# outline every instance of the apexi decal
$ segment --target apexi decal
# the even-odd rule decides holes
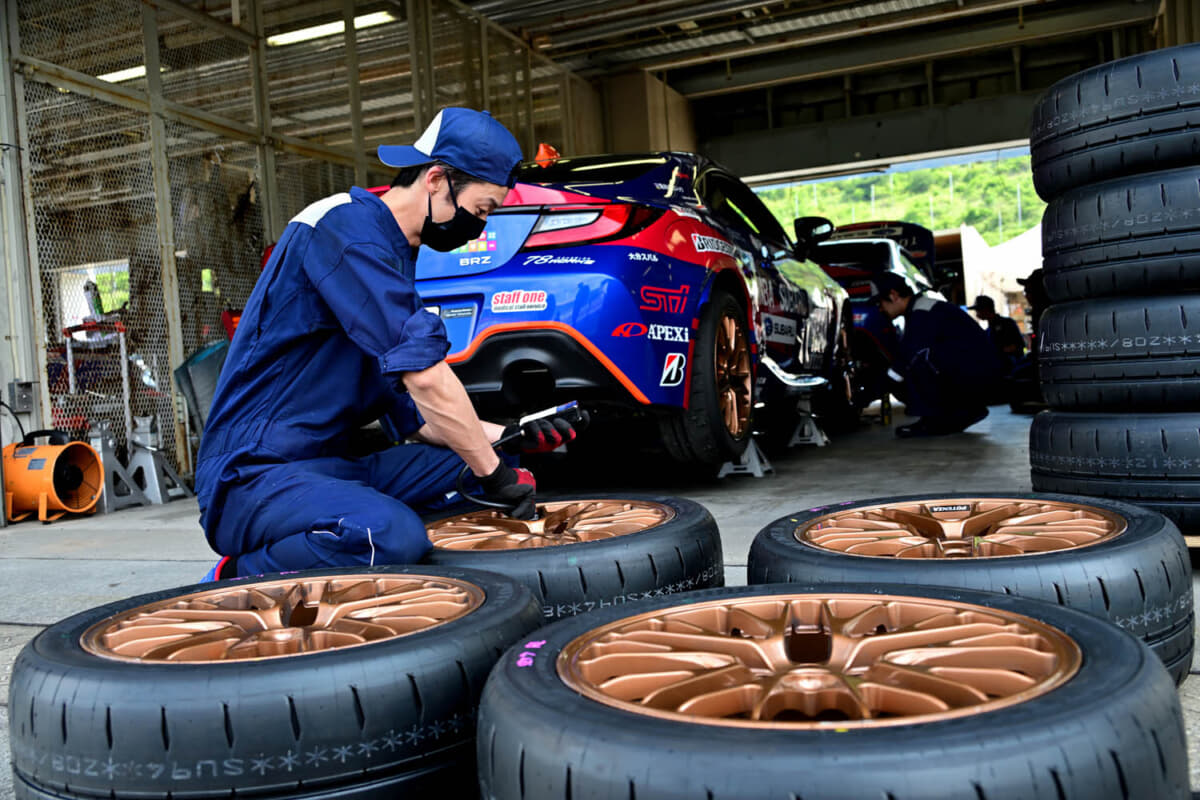
[[[764,314],[763,316],[766,341],[788,344],[794,343],[796,338],[796,327],[795,322],[788,318]]]
[[[956,504],[954,505],[940,505],[930,506],[929,509],[931,513],[961,512],[970,510],[970,504]]]
[[[643,286],[640,291],[643,304],[639,306],[640,309],[652,311],[665,311],[671,313],[679,313],[683,311],[686,304],[689,287],[685,285],[674,289],[649,286]]]
[[[660,386],[665,387],[679,386],[682,383],[685,375],[686,357],[683,353],[671,353],[666,356],[660,380]]]
[[[544,310],[547,306],[547,292],[543,290],[512,290],[493,294],[491,300],[491,309],[493,313],[519,312]]]
[[[459,259],[459,266],[463,266],[490,265],[492,262],[492,256],[467,256]]]
[[[595,259],[590,257],[582,256],[537,255],[528,255],[522,265],[572,264],[592,265],[595,264]]]
[[[637,322],[626,322],[616,327],[611,334],[615,337],[631,338],[644,336],[650,340],[676,342],[689,342],[691,333],[687,327],[656,324],[647,325]]]
[[[695,250],[698,252],[716,252],[736,257],[738,251],[733,245],[719,238],[693,233],[691,236]]]

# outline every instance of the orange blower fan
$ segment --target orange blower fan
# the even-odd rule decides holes
[[[26,435],[20,443],[3,447],[3,458],[6,518],[13,522],[24,520],[36,512],[42,523],[57,520],[67,513],[83,514],[93,512],[103,490],[104,472],[99,456],[87,443],[70,441],[67,432],[55,430],[37,430]],[[49,445],[35,445],[35,439],[49,437]]]

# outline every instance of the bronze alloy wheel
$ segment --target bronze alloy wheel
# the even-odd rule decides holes
[[[748,427],[752,395],[751,388],[752,381],[748,340],[744,328],[734,316],[726,312],[721,318],[717,329],[714,353],[716,384],[718,403],[724,426],[729,434],[736,439],[744,435]]]
[[[82,636],[82,648],[96,655],[117,660],[160,663],[196,663],[255,660],[293,656],[362,645],[424,631],[468,614],[483,603],[483,590],[466,580],[420,575],[347,575],[306,579],[302,577],[206,590],[134,608],[91,626]]]
[[[1116,513],[1088,505],[1067,502],[1001,498],[947,498],[862,506],[821,516],[796,529],[795,536],[800,543],[853,555],[904,558],[957,558],[1019,556],[1085,547],[1119,535],[1126,530],[1126,521]]]
[[[435,548],[451,550],[497,550],[537,548],[602,540],[639,532],[661,525],[675,516],[675,511],[668,506],[652,502],[612,499],[544,503],[538,506],[538,518],[534,520],[521,520],[504,516],[494,511],[476,511],[432,522],[427,527],[427,533]]]
[[[568,643],[557,660],[558,675],[571,689],[601,703],[649,716],[738,727],[842,728],[922,723],[973,715],[1029,701],[1065,683],[1083,663],[1080,647],[1062,631],[1024,615],[943,599],[885,595],[780,594],[719,600],[653,611],[598,627]]]

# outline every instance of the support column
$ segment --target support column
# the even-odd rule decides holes
[[[345,22],[345,29],[344,33],[351,122],[352,144],[354,152],[355,176],[355,185],[366,187],[367,182],[366,159],[362,121],[361,93],[359,79],[359,65],[356,42],[356,31],[354,26],[355,0],[343,0],[343,18]]]
[[[276,174],[274,145],[272,137],[272,124],[268,90],[268,77],[265,53],[266,45],[261,0],[248,0],[249,27],[256,40],[250,51],[252,87],[258,132],[258,140],[256,144],[258,168],[258,184],[263,207],[263,235],[266,242],[275,242],[281,235],[285,224],[280,203]]]
[[[147,85],[149,100],[150,157],[154,190],[164,311],[168,347],[169,371],[166,377],[172,410],[177,456],[181,472],[192,472],[190,445],[178,403],[179,398],[173,381],[174,372],[184,361],[180,299],[173,227],[173,218],[165,125],[162,114],[162,87],[158,41],[157,10],[143,4],[142,13]],[[121,368],[127,372],[129,366],[126,361]]]
[[[7,334],[12,337],[10,354],[0,355],[1,360],[12,359],[10,376],[36,382],[33,410],[26,417],[27,429],[51,428],[46,332],[39,261],[37,251],[28,129],[24,98],[25,84],[23,75],[12,67],[20,50],[17,0],[0,0],[0,73],[0,142],[7,146],[0,148],[0,221],[6,286],[4,290],[8,317]]]

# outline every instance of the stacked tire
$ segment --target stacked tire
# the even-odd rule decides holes
[[[1051,303],[1039,325],[1039,357],[1043,392],[1050,409],[1035,417],[1029,434],[1033,490],[1107,497],[1136,503],[1166,514],[1186,533],[1200,533],[1200,44],[1150,52],[1095,67],[1059,82],[1035,106],[1030,143],[1035,187],[1048,204],[1043,220],[1044,282]]]

